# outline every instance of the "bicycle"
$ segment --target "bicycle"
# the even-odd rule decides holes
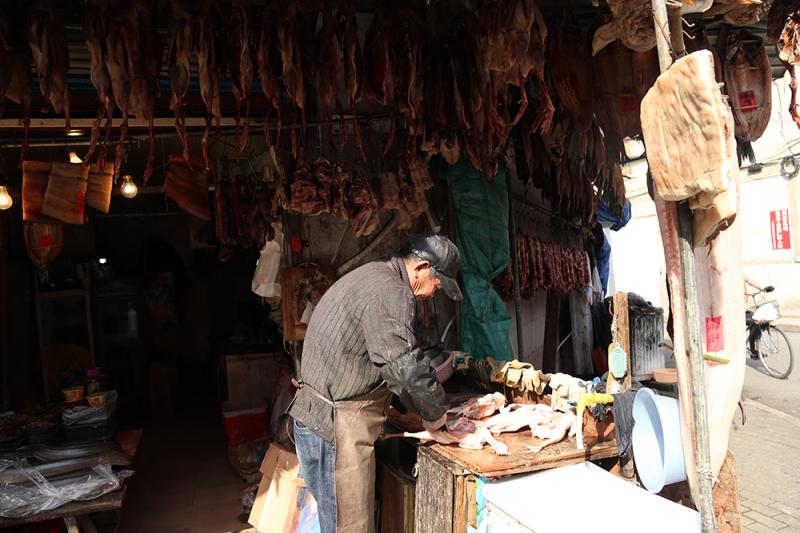
[[[771,293],[775,287],[770,286],[749,295],[752,305],[746,309],[747,347],[750,358],[759,361],[767,374],[777,379],[786,379],[792,371],[794,363],[792,350],[786,335],[776,326],[771,323],[780,318],[780,314],[777,302],[773,301],[757,304],[756,296],[762,293]]]

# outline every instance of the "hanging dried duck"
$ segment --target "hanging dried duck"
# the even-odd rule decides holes
[[[422,21],[414,10],[410,8],[401,8],[398,12],[396,42],[397,71],[398,79],[398,108],[404,119],[407,137],[404,148],[404,157],[409,157],[416,152],[418,139],[424,132],[424,112],[423,99],[424,95],[423,78],[423,42]]]
[[[329,142],[334,149],[340,148],[334,143],[331,119],[331,106],[336,102],[339,108],[338,91],[343,69],[344,57],[342,45],[338,35],[336,18],[331,11],[330,6],[325,5],[322,14],[322,24],[319,34],[319,57],[317,61],[319,72],[319,95],[325,122],[327,127]],[[344,137],[345,127],[343,122],[342,127],[342,136]]]
[[[129,6],[123,3],[110,3],[109,15],[107,19],[106,44],[106,65],[110,78],[114,100],[122,115],[119,138],[115,149],[114,176],[119,176],[123,157],[123,149],[127,135],[130,97],[132,83],[133,71],[129,58],[138,53],[133,40],[130,35],[133,29],[132,11]]]
[[[394,140],[396,133],[396,122],[394,112],[397,79],[395,73],[396,59],[392,39],[391,20],[385,8],[379,5],[376,9],[372,23],[366,34],[365,49],[366,93],[369,106],[374,101],[390,109],[390,128],[388,137],[384,146],[383,155],[387,154]]]
[[[290,3],[287,9],[285,9],[278,23],[278,35],[279,47],[282,63],[283,82],[286,91],[293,105],[300,113],[302,128],[302,138],[305,143],[306,131],[305,106],[306,99],[303,61],[299,38],[299,21],[298,8],[295,3]],[[293,111],[292,116],[291,139],[291,149],[293,157],[297,157],[298,149],[298,142],[296,129],[297,119],[297,112]]]
[[[790,114],[795,123],[800,127],[800,113],[798,113],[797,94],[798,82],[796,76],[796,67],[800,62],[800,8],[790,12],[785,22],[776,46],[781,60],[787,67],[791,77],[790,87],[791,93],[789,107]]]
[[[197,23],[196,52],[197,52],[200,93],[206,108],[206,124],[202,140],[203,159],[206,169],[210,168],[209,151],[209,134],[213,117],[219,130],[221,120],[220,101],[220,81],[224,73],[225,46],[223,37],[224,33],[223,21],[218,0],[203,0]]]
[[[347,0],[343,6],[342,37],[342,42],[344,57],[345,94],[350,104],[354,133],[355,144],[363,161],[367,162],[360,127],[358,123],[356,105],[360,100],[363,92],[362,88],[364,61],[358,38],[358,32],[354,7],[351,0]]]
[[[618,41],[601,50],[592,60],[595,102],[594,111],[600,126],[604,132],[612,132],[623,137],[629,137],[641,134],[640,109],[642,98],[654,83],[659,73],[658,61],[655,49],[645,52],[636,52],[624,46]]]
[[[69,67],[69,58],[68,47],[63,22],[58,18],[55,0],[39,0],[32,7],[28,29],[28,39],[38,74],[40,89],[42,95],[56,113],[65,115],[65,129],[70,128],[70,105],[67,78]]]
[[[0,88],[3,92],[0,96],[0,117],[2,114],[6,99],[22,105],[23,113],[22,119],[23,129],[23,137],[18,164],[20,169],[27,155],[32,98],[33,92],[32,78],[30,74],[32,61],[31,50],[27,40],[27,28],[23,25],[10,25],[8,15],[0,14],[0,71]]]
[[[578,129],[585,131],[589,128],[592,119],[594,94],[592,81],[591,60],[591,54],[581,29],[575,20],[564,16],[558,24],[556,31],[552,33],[549,51],[549,62],[560,67],[552,69],[553,83],[560,100],[572,116]]]
[[[768,14],[773,4],[773,0],[761,0],[757,1],[747,0],[716,0],[711,8],[706,13],[707,17],[712,17],[722,15],[725,23],[740,26],[752,25],[756,24],[764,17]]]
[[[735,134],[737,141],[737,153],[740,164],[746,159],[752,161],[756,160],[750,143],[761,137],[768,125],[771,113],[771,68],[763,40],[745,30],[740,30],[728,39],[723,67],[725,86],[735,123]]]
[[[267,100],[268,107],[262,122],[266,145],[272,145],[272,139],[269,133],[269,122],[272,112],[276,112],[277,117],[275,145],[279,145],[282,125],[281,100],[281,93],[280,82],[276,72],[279,61],[276,60],[277,52],[275,45],[275,28],[274,23],[277,17],[274,10],[265,7],[262,15],[257,52],[257,68],[262,91]]]
[[[236,107],[237,151],[240,154],[246,145],[249,133],[250,96],[256,72],[255,53],[255,34],[248,0],[233,0],[232,15],[230,30],[231,42],[230,49],[232,56],[230,61],[232,88]],[[245,107],[245,114],[244,125],[240,131],[241,109],[242,102]]]
[[[532,3],[533,14],[528,49],[524,61],[527,65],[523,64],[522,71],[529,80],[528,86],[522,89],[526,91],[531,91],[538,101],[539,106],[530,126],[530,133],[547,132],[551,127],[555,109],[549,93],[549,89],[545,76],[546,51],[548,38],[548,30],[543,15],[536,4]]]
[[[170,109],[174,112],[176,117],[175,126],[182,145],[183,160],[189,161],[189,150],[188,139],[185,121],[185,99],[190,79],[190,60],[193,49],[193,22],[190,13],[186,10],[183,0],[171,0],[171,17],[169,29],[169,42],[167,54],[168,74],[171,92]]]
[[[127,29],[130,40],[128,49],[137,51],[130,57],[131,71],[131,85],[130,98],[128,103],[130,114],[138,118],[146,120],[148,124],[150,149],[143,174],[143,179],[146,184],[152,173],[155,157],[154,148],[155,144],[154,119],[156,98],[160,96],[159,79],[161,69],[163,50],[161,40],[155,25],[155,18],[158,14],[153,12],[152,6],[145,0],[134,0],[132,4],[131,28]]]
[[[89,149],[83,159],[87,164],[93,157],[100,138],[100,123],[105,120],[103,148],[99,158],[99,166],[103,167],[107,156],[106,147],[112,130],[112,118],[115,105],[112,92],[111,80],[106,61],[108,55],[107,40],[108,0],[89,0],[86,5],[83,20],[83,27],[85,39],[90,56],[90,79],[98,94],[99,100],[98,115],[92,127]]]

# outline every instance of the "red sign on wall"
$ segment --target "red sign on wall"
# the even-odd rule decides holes
[[[770,212],[770,225],[772,245],[773,250],[786,250],[791,248],[790,223],[788,209],[784,209]]]
[[[724,350],[724,342],[722,320],[721,315],[716,317],[706,317],[706,350],[709,352],[716,352]]]

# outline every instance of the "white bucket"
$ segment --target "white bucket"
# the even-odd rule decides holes
[[[645,488],[652,493],[659,493],[664,486],[687,479],[682,442],[678,401],[673,398],[657,395],[651,389],[643,388],[636,394],[632,411],[634,422],[632,437],[632,444],[637,472]]]

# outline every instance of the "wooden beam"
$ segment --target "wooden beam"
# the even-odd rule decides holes
[[[678,237],[681,272],[685,301],[686,348],[690,366],[695,434],[696,470],[697,476],[695,504],[700,512],[703,533],[715,533],[716,529],[712,497],[713,477],[710,464],[710,452],[704,371],[705,364],[703,357],[700,334],[697,281],[694,261],[692,215],[686,201],[677,205],[677,215]],[[674,42],[677,49],[682,48],[682,33],[671,38],[668,21],[666,0],[652,0],[655,29],[661,71],[665,72],[673,63],[669,52],[670,42]]]

